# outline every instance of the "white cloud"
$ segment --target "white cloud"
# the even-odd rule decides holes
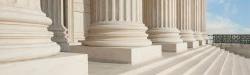
[[[245,34],[250,33],[250,27],[242,27],[242,25],[240,25],[231,20],[231,19],[217,15],[209,13],[207,15],[208,19],[207,24],[207,32],[210,34]]]

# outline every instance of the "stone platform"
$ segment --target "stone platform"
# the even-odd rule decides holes
[[[0,75],[88,75],[88,64],[87,55],[85,54],[67,53],[59,53],[59,54],[52,56],[42,58],[27,60],[20,61],[6,62],[0,62]]]

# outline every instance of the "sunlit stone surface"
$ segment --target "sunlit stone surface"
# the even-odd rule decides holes
[[[242,47],[230,48],[234,50],[224,50],[223,48],[230,45],[226,44],[221,48],[207,44],[208,42],[208,36],[206,33],[206,11],[206,0],[0,0],[0,75],[89,75],[87,74],[94,75],[250,75],[250,60],[242,56],[248,56],[249,51],[241,49]]]
[[[67,75],[71,74],[78,75],[87,75],[88,73],[87,56],[82,54],[65,53],[61,53],[59,49],[65,49],[60,47],[57,43],[51,41],[61,42],[61,38],[56,34],[62,34],[59,32],[55,32],[56,35],[52,39],[53,33],[48,31],[49,26],[52,24],[52,20],[45,15],[41,10],[40,0],[1,0],[0,3],[0,75]],[[51,27],[52,31],[55,31],[60,25],[54,19],[57,17],[52,17],[54,24],[51,26],[58,26],[56,27]],[[56,11],[50,12],[50,16],[52,13],[56,13]],[[55,1],[59,1],[60,4],[60,0],[52,0]],[[56,3],[51,5],[57,5]],[[68,47],[65,44],[64,47]],[[55,16],[57,14],[52,14]]]

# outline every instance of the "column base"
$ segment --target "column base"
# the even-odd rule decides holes
[[[199,41],[193,41],[191,42],[187,42],[188,46],[188,48],[198,48],[199,46]]]
[[[208,41],[204,40],[199,40],[199,45],[201,46],[206,45],[206,42]]]
[[[133,64],[138,64],[155,59],[160,58],[162,56],[162,52],[161,47],[160,45],[151,45],[153,46],[143,47],[135,47],[131,48],[125,47],[97,47],[81,46],[81,48],[79,47],[78,49],[72,50],[73,51],[71,52],[84,53],[88,54],[89,58],[89,60],[100,62],[113,63],[117,63],[130,64],[135,65]]]
[[[0,75],[88,75],[88,63],[87,56],[86,54],[82,55],[84,54],[66,53],[59,53],[59,54],[52,56],[36,59],[25,60],[21,61],[7,62],[0,62]]]
[[[177,53],[187,51],[187,43],[185,42],[182,42],[178,43],[154,43],[152,44],[158,45],[162,45],[162,50],[166,52],[176,52]]]

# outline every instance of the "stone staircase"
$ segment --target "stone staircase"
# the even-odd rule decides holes
[[[196,49],[190,49],[189,51],[182,53],[164,53],[162,58],[151,61],[138,65],[119,64],[111,63],[90,62],[89,63],[89,71],[90,75],[249,75],[250,73],[250,60],[246,58],[240,56],[229,52],[214,46],[206,45],[207,46],[203,46]]]

